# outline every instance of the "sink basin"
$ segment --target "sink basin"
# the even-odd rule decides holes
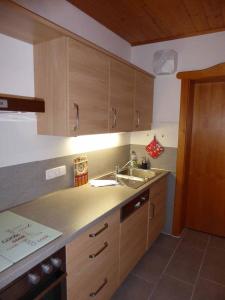
[[[130,176],[138,178],[144,180],[148,180],[153,178],[160,174],[160,171],[152,170],[148,170],[136,168],[128,168],[124,170],[123,170],[116,175],[119,177],[126,176]]]
[[[155,170],[147,170],[136,168],[128,168],[119,172],[118,174],[114,173],[110,173],[97,178],[99,180],[116,180],[119,184],[128,186],[129,187],[136,189],[140,187],[160,174],[163,171]]]

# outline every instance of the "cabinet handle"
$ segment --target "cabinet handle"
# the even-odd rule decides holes
[[[117,109],[116,108],[112,108],[113,116],[113,121],[112,128],[115,128],[117,124]]]
[[[75,122],[74,131],[76,131],[79,127],[79,105],[75,103],[72,104],[74,104],[74,108],[76,111],[76,115]]]
[[[89,259],[90,258],[92,259],[96,257],[101,253],[108,247],[108,243],[106,242],[105,241],[104,245],[100,250],[93,254],[89,255]]]
[[[136,127],[137,129],[140,125],[140,113],[137,109],[136,111],[137,119]]]
[[[141,201],[144,201],[142,202],[146,201],[146,197],[142,196],[141,199]]]
[[[150,218],[151,221],[154,217],[155,215],[155,204],[151,202],[150,203],[150,207],[152,207],[152,214]]]
[[[108,282],[107,278],[105,278],[103,284],[94,292],[92,292],[88,295],[91,297],[93,297],[97,296],[97,295],[104,287]]]
[[[133,206],[136,208],[136,209],[140,207],[141,205],[141,201],[140,201],[138,202]]]
[[[103,227],[98,231],[95,233],[93,233],[89,234],[89,237],[95,237],[99,235],[101,233],[108,228],[109,224],[108,226],[108,223],[105,223]]]

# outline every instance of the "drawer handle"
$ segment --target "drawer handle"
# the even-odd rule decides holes
[[[97,295],[104,287],[108,282],[107,278],[105,278],[103,284],[94,292],[92,292],[88,295],[91,297],[93,297],[97,296]]]
[[[108,228],[109,224],[108,226],[108,223],[105,223],[103,227],[104,228],[102,228],[98,231],[95,233],[93,233],[89,234],[89,237],[95,237],[99,235],[101,233]]]
[[[150,207],[152,207],[152,214],[150,218],[151,221],[155,216],[155,204],[151,202],[150,203]]]
[[[144,196],[142,196],[141,199],[141,201],[144,201],[142,202],[146,201],[146,197]]]
[[[135,210],[136,209],[139,208],[141,205],[141,201],[140,201],[138,202],[134,205]]]
[[[93,254],[89,255],[89,259],[90,258],[92,259],[96,257],[101,253],[108,247],[108,243],[106,242],[105,241],[104,245],[100,250]]]

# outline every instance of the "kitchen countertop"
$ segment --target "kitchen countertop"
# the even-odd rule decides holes
[[[78,187],[61,190],[44,196],[11,209],[10,211],[57,230],[63,233],[63,235],[15,264],[4,271],[0,273],[0,290],[33,267],[71,241],[84,230],[96,223],[137,196],[139,194],[150,187],[151,184],[169,173],[166,171],[162,171],[161,174],[137,189],[133,189],[126,186],[93,187],[89,184]]]

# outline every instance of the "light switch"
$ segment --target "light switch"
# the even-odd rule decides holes
[[[48,180],[58,177],[66,175],[66,166],[64,165],[62,166],[61,166],[54,168],[46,170],[45,174],[46,176],[46,180]]]

